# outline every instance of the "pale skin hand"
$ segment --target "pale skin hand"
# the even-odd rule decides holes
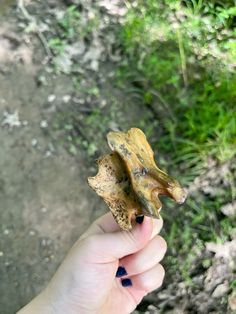
[[[110,213],[109,213],[96,220],[91,226],[80,238],[74,245],[50,282],[44,291],[19,312],[17,314],[37,314],[41,313],[48,314],[109,314],[127,314],[132,312],[141,301],[145,295],[161,286],[164,276],[164,269],[159,263],[163,257],[166,251],[166,244],[163,238],[158,235],[162,227],[162,219],[156,220],[146,217],[141,225],[137,224],[130,232],[121,231]],[[122,278],[117,278],[116,274],[118,266],[124,267],[128,274]],[[120,281],[124,278],[130,278],[133,286],[123,287]]]

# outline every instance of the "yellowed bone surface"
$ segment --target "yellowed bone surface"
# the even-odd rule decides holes
[[[159,195],[165,195],[170,197],[178,203],[183,203],[186,198],[186,194],[184,190],[176,180],[158,168],[154,159],[154,154],[148,142],[144,133],[138,128],[131,128],[127,133],[121,132],[110,132],[107,136],[108,143],[114,154],[101,157],[98,161],[98,174],[94,177],[88,179],[89,184],[104,200],[108,205],[118,223],[122,229],[127,230],[131,228],[132,216],[142,214],[150,216],[154,218],[159,218],[159,212],[162,206]]]
[[[98,174],[94,177],[89,177],[88,180],[89,185],[95,190],[98,195],[102,197],[109,207],[115,219],[119,225],[123,230],[128,230],[132,228],[131,220],[134,215],[142,212],[140,203],[136,199],[134,192],[132,188],[130,180],[123,161],[117,153],[113,153],[102,157],[98,160]]]

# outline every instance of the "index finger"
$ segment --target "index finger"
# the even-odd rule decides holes
[[[100,217],[95,221],[93,223],[89,229],[83,234],[81,238],[84,238],[91,235],[107,233],[112,233],[121,230],[119,226],[116,222],[111,212],[109,212]],[[161,230],[163,225],[163,221],[161,217],[159,218],[161,219],[152,219],[153,224],[153,231],[150,239],[152,239],[155,235],[159,234],[160,230]],[[147,217],[144,217],[144,219],[150,219],[152,218]]]
[[[109,213],[107,213],[95,220],[85,233],[79,238],[82,239],[92,235],[115,232],[120,230],[120,228],[118,224],[116,222],[111,213],[110,211]]]
[[[157,235],[159,234],[163,226],[163,220],[161,216],[157,219],[153,219],[153,231],[150,239],[152,239]]]

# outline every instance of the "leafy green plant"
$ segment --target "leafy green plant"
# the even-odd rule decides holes
[[[204,156],[212,155],[222,161],[232,158],[236,152],[234,148],[236,135],[235,115],[236,115],[234,106],[236,77],[226,63],[230,60],[233,62],[231,48],[225,50],[226,46],[221,44],[230,37],[230,30],[225,30],[222,20],[212,15],[202,17],[200,13],[205,11],[207,7],[202,1],[185,1],[186,6],[182,6],[180,1],[163,1],[159,3],[150,0],[146,2],[140,1],[138,6],[131,9],[126,21],[121,38],[125,51],[130,59],[128,69],[125,63],[126,72],[136,85],[143,90],[143,100],[146,104],[158,107],[161,97],[172,112],[176,120],[170,119],[163,123],[164,133],[173,140],[179,156],[183,155],[186,144],[191,142],[195,148],[191,151]],[[219,12],[227,11],[234,15],[235,7],[223,9]],[[219,30],[223,34],[228,34],[216,41]]]
[[[70,39],[74,38],[79,30],[80,22],[80,14],[76,6],[74,5],[70,6],[70,8],[69,6],[64,15],[61,19],[59,19],[58,23],[62,30],[65,38]]]
[[[99,21],[98,16],[95,15],[86,20],[86,24],[81,15],[76,5],[72,5],[67,8],[63,17],[58,20],[58,24],[61,28],[60,35],[61,36],[68,40],[71,40],[79,38],[84,38],[88,36],[99,23]]]
[[[202,173],[206,166],[209,158],[215,159],[219,163],[231,160],[236,156],[236,110],[235,106],[236,92],[236,76],[233,70],[236,65],[234,34],[233,26],[236,7],[234,1],[213,1],[209,2],[198,0],[187,1],[167,0],[158,1],[150,0],[139,0],[137,6],[130,6],[120,37],[120,42],[123,48],[124,60],[118,72],[119,85],[122,80],[127,80],[135,87],[128,92],[153,113],[156,119],[150,131],[150,125],[144,124],[143,129],[152,139],[153,147],[169,158],[167,162],[163,161],[164,167],[171,163],[171,170],[181,175],[181,182],[186,186],[191,185],[195,178]],[[184,207],[175,209],[169,202],[163,212],[163,217],[166,223],[165,235],[171,252],[168,262],[173,272],[179,272],[189,285],[191,283],[190,268],[197,255],[197,251],[205,241],[227,241],[231,236],[233,228],[232,218],[222,216],[218,209],[225,203],[230,200],[230,192],[210,199],[202,195],[200,200],[192,196]],[[208,259],[203,266],[207,268],[211,264]],[[236,190],[233,183],[232,191]],[[158,137],[154,136],[156,130]]]
[[[66,45],[65,41],[60,39],[61,38],[53,38],[49,40],[48,44],[52,51],[53,51],[54,55],[59,55],[63,53],[65,51]]]

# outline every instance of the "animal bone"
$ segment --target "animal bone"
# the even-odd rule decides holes
[[[158,168],[154,160],[154,154],[148,142],[144,133],[138,128],[131,128],[127,133],[121,132],[111,132],[107,134],[108,145],[114,153],[101,157],[98,161],[98,174],[94,177],[88,178],[88,183],[107,204],[120,227],[124,230],[130,230],[132,227],[132,218],[138,215],[146,215],[155,218],[159,218],[159,212],[162,206],[159,195],[165,195],[170,197],[178,203],[182,204],[185,200],[187,195],[184,190],[176,180]]]

